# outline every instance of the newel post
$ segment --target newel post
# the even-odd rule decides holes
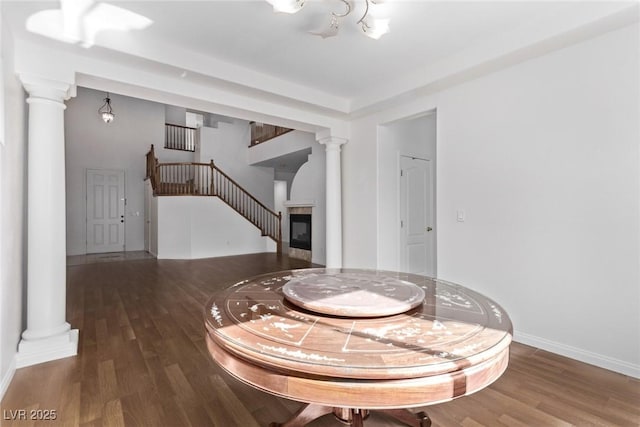
[[[278,221],[279,225],[278,230],[277,253],[280,254],[282,253],[282,213],[280,210],[278,213]]]

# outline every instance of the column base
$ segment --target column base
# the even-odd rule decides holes
[[[77,355],[78,340],[79,334],[78,329],[73,329],[62,334],[34,340],[28,340],[22,339],[19,344],[16,356],[16,368],[20,368],[59,359]]]

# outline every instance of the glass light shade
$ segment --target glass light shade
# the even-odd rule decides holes
[[[110,112],[104,112],[102,113],[101,113],[103,121],[106,123],[108,123],[112,122],[114,118],[114,114]]]
[[[377,40],[385,34],[389,32],[389,19],[378,19],[373,19],[369,22],[362,22],[362,31],[369,37]]]

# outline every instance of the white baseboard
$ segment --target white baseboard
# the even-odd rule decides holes
[[[585,350],[524,333],[516,331],[514,333],[514,341],[531,346],[574,359],[586,363],[636,378],[640,378],[640,365],[638,365]]]
[[[8,388],[15,373],[16,369],[16,360],[15,355],[11,361],[10,365],[5,373],[2,377],[0,383],[0,401],[3,399],[4,395]]]

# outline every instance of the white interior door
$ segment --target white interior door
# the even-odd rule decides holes
[[[118,170],[97,170],[89,169],[86,176],[87,188],[87,253],[96,253],[124,251],[125,247],[125,216],[124,171]]]
[[[400,163],[401,170],[400,187],[400,261],[401,271],[430,276],[435,276],[435,240],[434,236],[431,165],[431,161],[412,157],[400,156]]]

